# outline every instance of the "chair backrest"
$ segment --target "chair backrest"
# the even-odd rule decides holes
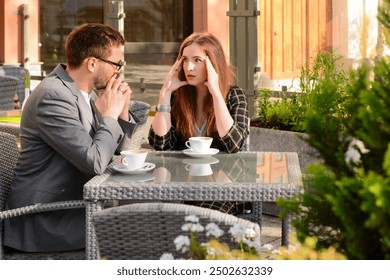
[[[0,176],[0,211],[4,210],[7,199],[9,194],[14,172],[14,168],[15,168],[19,153],[17,144],[15,136],[4,132],[0,132],[0,167],[1,171]]]
[[[13,110],[14,108],[14,97],[17,92],[18,84],[19,82],[17,78],[10,76],[1,76],[0,74],[0,111],[6,111]]]
[[[3,132],[14,135],[18,140],[20,136],[20,126],[19,124],[7,123],[0,123],[0,132]]]
[[[4,132],[0,132],[0,187],[0,211],[3,211],[5,208],[8,196],[10,191],[12,179],[13,179],[14,169],[16,165],[17,159],[19,154],[15,136]],[[2,243],[3,237],[3,220],[0,220],[0,259],[3,259],[3,247]]]
[[[17,93],[20,105],[21,104],[23,104],[25,96],[25,88],[30,86],[29,85],[28,80],[29,82],[29,70],[23,67],[18,66],[6,65],[2,65],[4,66],[0,66],[0,75],[11,76],[17,79]]]
[[[256,224],[219,211],[201,207],[189,205],[173,203],[137,203],[117,207],[109,208],[96,212],[93,216],[93,221],[97,238],[99,253],[101,258],[112,259],[159,259],[163,253],[171,253],[176,258],[182,258],[186,257],[180,252],[177,253],[174,242],[175,238],[186,233],[182,231],[181,227],[185,222],[184,217],[191,215],[196,215],[199,219],[199,223],[204,226],[211,222],[216,223],[224,232],[220,240],[227,243],[233,249],[233,244],[229,230],[232,226],[237,224],[241,225],[245,228],[253,229],[255,233],[254,241],[260,245],[260,227]],[[201,242],[207,241],[204,231],[198,235]]]
[[[140,101],[131,101],[129,110],[138,118],[139,123],[137,128],[132,137],[131,142],[131,150],[136,150],[140,149],[142,144],[144,140],[143,138],[150,109],[150,104]]]
[[[0,178],[0,212],[4,210],[10,191],[15,168],[19,154],[17,143],[14,135],[3,132],[0,131],[0,171],[1,169]],[[62,259],[69,260],[78,260],[85,259],[85,250],[81,250],[61,252],[39,253],[27,253],[19,251],[6,254],[4,253],[3,242],[3,218],[9,218],[5,216],[3,214],[0,220],[0,261],[3,259],[11,259],[20,260],[24,259],[29,260],[58,260]],[[51,211],[55,209],[67,209],[58,204],[63,203],[69,206],[69,202],[60,202],[55,206],[50,206],[44,203],[32,205],[16,209],[13,209],[14,213],[8,213],[9,217],[15,216],[21,213],[25,214],[34,213],[34,208],[38,213],[40,208],[44,211]],[[76,200],[73,205],[78,204]]]

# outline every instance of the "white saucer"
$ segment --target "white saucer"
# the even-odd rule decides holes
[[[187,158],[182,161],[185,164],[214,164],[219,162],[219,160],[217,158],[213,157],[206,157],[204,158]]]
[[[140,174],[145,173],[154,169],[157,166],[153,163],[145,162],[143,167],[135,170],[128,170],[123,164],[119,163],[117,163],[113,165],[113,169],[118,172],[126,174]]]
[[[190,149],[186,149],[182,151],[184,154],[192,157],[199,158],[209,157],[218,153],[219,151],[218,149],[214,148],[210,148],[208,152],[203,153],[199,153],[195,152]]]

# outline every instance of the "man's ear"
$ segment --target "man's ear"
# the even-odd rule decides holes
[[[86,59],[87,61],[86,60],[88,70],[92,72],[94,72],[97,64],[96,62],[96,58],[92,57],[90,57]]]

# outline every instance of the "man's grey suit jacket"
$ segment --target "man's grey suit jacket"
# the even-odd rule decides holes
[[[95,175],[103,173],[110,162],[120,143],[129,143],[129,139],[138,125],[132,123],[107,117],[102,118],[92,113],[85,99],[76,85],[65,70],[66,66],[58,65],[50,75],[43,80],[32,93],[27,102],[22,113],[21,130],[21,153],[17,164],[7,207],[9,209],[37,203],[71,200],[78,200],[83,198],[83,185]],[[85,209],[77,209],[30,215],[5,220],[4,245],[20,250],[32,252],[38,252],[81,249],[85,247]],[[91,100],[96,100],[97,95],[93,93]],[[120,149],[127,149],[122,144]]]

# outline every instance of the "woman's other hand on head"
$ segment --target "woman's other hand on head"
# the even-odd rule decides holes
[[[207,79],[204,84],[207,86],[210,92],[210,93],[214,95],[215,93],[220,92],[218,77],[218,74],[212,64],[208,56],[207,56],[205,60],[206,61],[207,73]]]

